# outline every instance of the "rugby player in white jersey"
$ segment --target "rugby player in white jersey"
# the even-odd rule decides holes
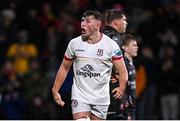
[[[53,87],[52,92],[55,102],[61,106],[64,106],[65,102],[61,100],[61,96],[58,91],[61,87],[72,64],[73,63],[74,76],[73,81],[71,100],[72,100],[72,111],[74,120],[85,120],[88,118],[92,120],[102,120],[106,119],[107,113],[108,108],[110,103],[109,84],[113,63],[119,72],[121,76],[119,76],[119,82],[122,84],[115,91],[114,98],[121,98],[124,92],[128,78],[127,72],[122,53],[115,41],[113,41],[107,36],[101,33],[100,30],[101,24],[103,19],[102,14],[97,11],[87,10],[83,15],[81,23],[82,35],[72,39],[68,45],[67,49],[65,53],[64,58],[60,67],[57,73]]]

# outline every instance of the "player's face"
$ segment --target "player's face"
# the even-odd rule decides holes
[[[125,33],[126,32],[127,24],[126,16],[124,14],[123,17],[117,20],[118,32],[123,33]]]
[[[88,37],[94,34],[94,31],[95,33],[98,29],[99,31],[99,21],[94,18],[94,16],[86,16],[88,17],[83,17],[81,22],[81,26],[82,36]]]
[[[136,57],[137,55],[138,50],[138,46],[136,41],[130,41],[130,43],[129,44],[125,46],[125,49],[126,53],[132,57]]]

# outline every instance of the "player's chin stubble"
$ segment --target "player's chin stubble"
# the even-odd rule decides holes
[[[82,35],[82,39],[83,41],[87,41],[89,37],[84,35]]]

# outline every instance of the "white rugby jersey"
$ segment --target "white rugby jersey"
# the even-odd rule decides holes
[[[122,53],[119,47],[116,42],[112,40],[107,36],[103,34],[100,40],[100,41],[94,44],[90,44],[86,41],[83,41],[81,36],[75,38],[71,40],[69,44],[65,53],[65,59],[70,60],[74,59],[73,67],[74,73],[73,83],[72,90],[72,97],[70,98],[74,99],[79,100],[88,104],[105,105],[106,105],[110,104],[109,85],[110,78],[113,64],[112,61],[114,59],[121,59],[122,57]]]

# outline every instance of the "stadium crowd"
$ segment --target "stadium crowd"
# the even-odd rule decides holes
[[[107,9],[120,9],[125,12],[127,16],[128,26],[127,31],[134,34],[139,39],[139,55],[135,58],[137,91],[136,89],[137,102],[136,119],[180,119],[180,115],[179,113],[180,107],[179,103],[180,91],[179,87],[180,71],[178,67],[180,67],[180,57],[177,52],[179,47],[180,33],[179,29],[180,23],[180,0],[152,0],[146,1],[140,0],[136,1],[132,0],[63,0],[54,0],[48,1],[38,0],[1,0],[0,3],[0,119],[9,119],[13,120],[18,119],[45,119],[72,119],[70,103],[70,93],[71,89],[73,72],[71,70],[61,90],[63,100],[67,102],[65,106],[61,108],[57,106],[53,100],[51,93],[52,85],[58,68],[64,56],[64,53],[68,43],[71,39],[81,34],[80,21],[81,23],[81,15],[85,10],[92,9],[98,10],[103,13]]]

